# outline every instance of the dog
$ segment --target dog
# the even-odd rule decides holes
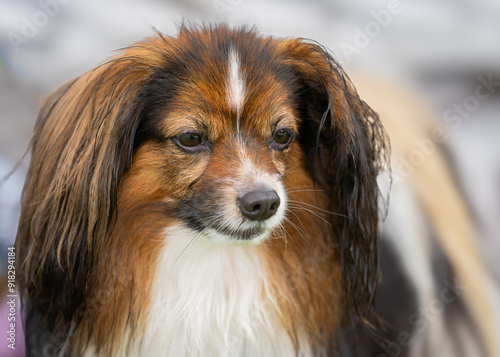
[[[117,56],[60,88],[44,102],[35,126],[16,247],[18,254],[18,274],[28,355],[87,356],[353,356],[385,350],[366,341],[384,341],[377,323],[381,318],[373,309],[379,273],[379,205],[385,198],[376,184],[380,172],[390,172],[390,143],[378,115],[358,95],[350,79],[324,47],[303,39],[280,39],[259,36],[253,29],[219,26],[182,27],[176,38],[158,34],[121,51]]]
[[[454,165],[453,150],[449,146],[449,133],[440,124],[433,111],[426,107],[418,94],[400,85],[396,85],[376,77],[358,76],[351,77],[360,95],[378,112],[391,141],[393,179],[387,216],[381,221],[379,246],[380,276],[374,307],[378,315],[385,319],[384,341],[377,341],[376,346],[364,346],[360,355],[393,356],[465,356],[500,356],[498,294],[495,288],[495,283],[478,250],[479,230],[474,214],[468,203]],[[384,187],[383,181],[378,185]]]

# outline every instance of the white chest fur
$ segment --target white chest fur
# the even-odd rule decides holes
[[[264,269],[256,246],[221,245],[182,227],[169,228],[167,241],[159,261],[152,291],[152,298],[147,329],[144,339],[133,348],[135,354],[143,356],[295,356],[296,352],[290,338],[281,324],[277,306],[267,287]]]

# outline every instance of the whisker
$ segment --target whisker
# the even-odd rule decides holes
[[[338,216],[346,218],[350,218],[348,216],[335,212],[326,210],[317,206],[308,203],[289,199],[289,202],[293,204],[310,206],[311,207],[323,212],[326,214],[329,214]]]
[[[315,212],[315,211],[299,205],[292,204],[289,206],[298,210],[302,210],[309,213],[314,216],[320,219],[326,223],[330,225],[330,223],[327,219],[327,215],[323,213],[319,212]]]
[[[283,232],[283,234],[285,245],[284,256],[286,256],[288,244],[288,234],[286,230],[282,225],[281,227],[280,227]]]
[[[289,200],[290,203],[300,206],[304,206],[311,207],[311,209],[315,209],[315,210],[319,211],[326,216],[329,214],[335,214],[335,212],[329,211],[322,208],[318,206],[308,203],[300,201],[294,200]]]
[[[188,248],[194,245],[195,241],[197,241],[200,236],[201,238],[201,233],[197,233],[188,243],[184,249],[182,251],[175,261],[174,264],[178,262],[178,261],[184,253]]]
[[[324,190],[318,189],[308,189],[305,187],[304,189],[296,188],[298,189],[287,190],[287,193],[306,192],[324,192]]]
[[[283,232],[283,238],[285,242],[285,248],[284,255],[286,256],[288,244],[288,238],[289,236],[291,240],[292,239],[291,237],[285,228],[283,224],[280,224],[280,228]]]
[[[294,228],[295,228],[303,240],[309,244],[311,246],[312,246],[311,242],[307,239],[306,240],[305,234],[298,226],[289,219],[288,218],[284,218],[286,222],[292,226]]]
[[[293,165],[293,166],[286,169],[284,173],[285,174],[289,173],[289,172],[302,164],[303,163],[302,161],[298,163],[299,164]]]
[[[330,226],[332,226],[330,222],[329,223],[321,213],[315,212],[311,210],[304,207],[299,206],[295,206],[292,204],[291,203],[290,207],[303,210],[310,213],[314,216],[320,219]]]
[[[287,232],[285,228],[281,222],[275,229],[276,233],[274,236],[278,239],[284,239],[286,243],[287,237]]]
[[[298,219],[299,223],[302,227],[301,229],[297,224],[294,223],[289,219],[285,217],[286,221],[290,223],[298,232],[303,234],[305,233],[304,228],[304,226],[300,218],[295,212],[291,211],[288,211],[292,214]]]

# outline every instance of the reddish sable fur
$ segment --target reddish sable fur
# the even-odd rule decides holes
[[[227,104],[225,92],[228,47],[233,46],[239,51],[247,82],[247,97],[241,115],[242,132],[251,155],[268,172],[281,174],[291,202],[283,228],[273,233],[274,239],[259,247],[265,262],[270,285],[278,299],[283,317],[282,323],[296,344],[298,330],[305,331],[314,352],[334,354],[338,347],[339,337],[366,317],[373,296],[377,271],[377,200],[376,175],[389,153],[385,135],[376,115],[358,96],[341,69],[321,47],[303,40],[262,38],[244,29],[233,31],[224,26],[203,29],[182,29],[177,39],[158,35],[128,48],[115,58],[62,87],[45,102],[38,118],[32,142],[32,160],[24,190],[22,215],[17,242],[19,254],[19,283],[23,299],[28,348],[36,348],[56,335],[59,349],[67,341],[72,356],[81,354],[90,343],[104,355],[111,355],[124,335],[140,337],[145,328],[151,283],[165,228],[183,221],[183,203],[190,199],[202,206],[208,203],[196,200],[196,194],[223,189],[217,178],[233,176],[238,144],[234,136],[236,117]],[[182,153],[170,139],[192,127],[200,128],[214,146],[212,152],[193,155]],[[279,121],[293,129],[297,139],[285,152],[269,151],[266,141]]]

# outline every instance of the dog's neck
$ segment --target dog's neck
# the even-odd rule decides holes
[[[261,255],[261,246],[223,245],[214,242],[200,234],[181,226],[176,226],[168,229],[166,233],[166,244],[160,256],[152,289],[145,336],[135,347],[137,355],[180,356],[189,351],[190,356],[226,356],[245,355],[280,356],[295,355],[296,350],[280,316],[280,308],[268,283],[268,278]],[[306,349],[301,355],[310,355]]]

